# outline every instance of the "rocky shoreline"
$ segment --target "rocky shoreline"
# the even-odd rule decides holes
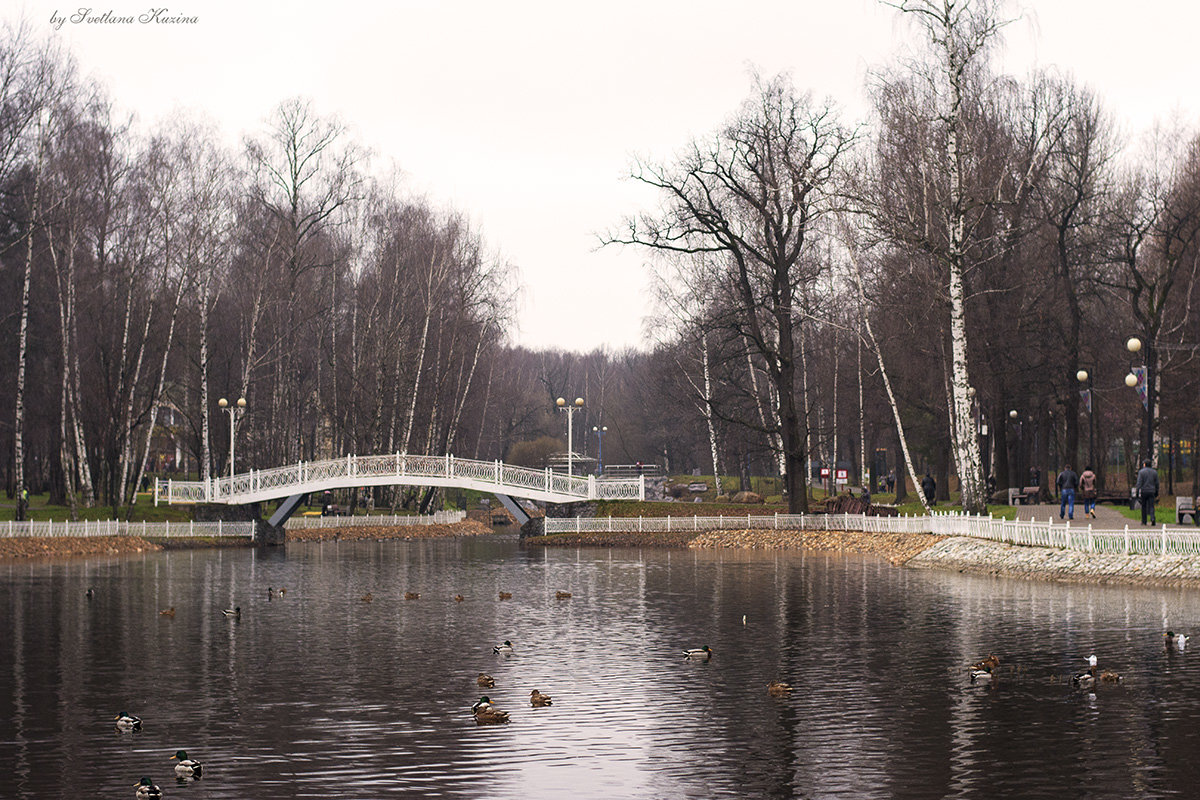
[[[381,540],[406,540],[452,538],[456,537],[490,535],[494,533],[490,525],[470,519],[450,524],[437,524],[391,527],[358,526],[339,528],[314,528],[287,530],[286,542]]]

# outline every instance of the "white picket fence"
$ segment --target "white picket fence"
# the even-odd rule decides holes
[[[986,516],[967,515],[956,512],[936,512],[928,516],[879,517],[856,514],[747,515],[706,517],[643,517],[545,518],[545,533],[654,532],[724,530],[801,530],[856,531],[879,533],[924,533],[981,538],[1016,545],[1059,548],[1085,552],[1154,555],[1200,555],[1200,533],[1184,530],[1168,530],[1166,525],[1151,528],[1095,529],[1090,523],[1085,527],[1034,521],[1009,521]]]
[[[465,520],[467,515],[465,511],[440,511],[430,515],[417,516],[413,515],[336,516],[304,517],[292,517],[285,523],[285,527],[295,529],[355,527],[361,526],[372,527],[398,527],[437,524],[453,524]]]
[[[77,537],[140,536],[144,538],[242,537],[253,538],[255,533],[255,523],[246,521],[180,522],[132,522],[116,520],[82,521],[77,522],[61,521],[19,521],[0,522],[0,537]]]

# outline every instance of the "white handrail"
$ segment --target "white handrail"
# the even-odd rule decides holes
[[[739,517],[670,517],[545,518],[545,533],[639,532],[656,532],[718,530],[815,530],[893,533],[925,533],[986,539],[1014,545],[1044,547],[1095,553],[1200,556],[1200,532],[1168,529],[1166,525],[1141,531],[1131,530],[1128,525],[1119,530],[1099,530],[1092,527],[1081,528],[1036,521],[1008,521],[991,517],[945,512],[926,516],[876,517],[859,514],[781,514]]]

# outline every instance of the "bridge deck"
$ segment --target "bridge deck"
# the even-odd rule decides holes
[[[597,479],[509,465],[499,461],[488,462],[444,456],[397,454],[362,456],[350,455],[337,459],[299,463],[267,470],[254,470],[229,477],[198,481],[155,480],[155,502],[248,504],[332,489],[388,485],[408,485],[465,488],[553,503],[564,503],[600,499],[644,499],[644,479]]]

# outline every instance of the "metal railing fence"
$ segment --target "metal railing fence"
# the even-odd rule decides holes
[[[66,521],[8,521],[0,524],[0,537],[76,537],[139,536],[145,538],[225,538],[234,537],[253,538],[255,534],[255,524],[249,521],[177,522],[133,522],[117,520],[85,521],[76,522]]]
[[[398,527],[440,524],[453,524],[465,520],[467,516],[466,511],[440,511],[430,515],[383,515],[347,516],[292,517],[284,524],[285,528],[296,529],[357,527]]]
[[[1151,528],[1095,529],[1090,523],[1086,527],[1035,521],[1011,521],[956,512],[943,512],[925,516],[880,517],[859,514],[743,515],[738,516],[545,518],[545,533],[658,532],[723,530],[795,530],[856,531],[878,533],[927,533],[945,536],[965,536],[1024,546],[1048,547],[1085,552],[1133,555],[1200,555],[1200,532],[1168,529],[1166,525]]]

